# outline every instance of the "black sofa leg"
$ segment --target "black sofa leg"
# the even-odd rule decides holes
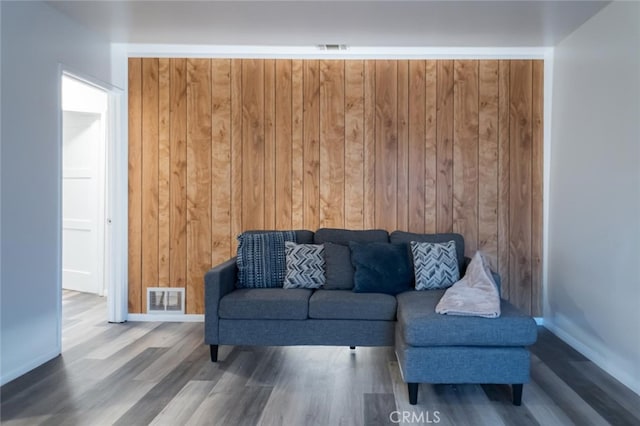
[[[210,351],[211,361],[213,362],[217,362],[218,358],[218,345],[210,345]]]
[[[415,405],[417,404],[417,400],[419,384],[417,383],[408,383],[408,389],[409,401],[410,405]]]
[[[350,346],[351,351],[352,350],[355,350],[357,348],[354,346]]]
[[[517,406],[521,406],[522,399],[523,385],[524,384],[513,384],[512,386],[513,398],[513,405]]]

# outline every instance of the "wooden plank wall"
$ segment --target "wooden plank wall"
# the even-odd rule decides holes
[[[203,313],[203,275],[208,268],[235,255],[237,234],[247,229],[314,229],[326,227],[402,229],[414,232],[459,232],[465,236],[467,256],[481,249],[503,278],[503,295],[526,311],[540,316],[542,237],[543,62],[534,60],[298,60],[130,58],[129,63],[129,313],[145,312],[146,286],[186,286],[186,309],[189,314]]]

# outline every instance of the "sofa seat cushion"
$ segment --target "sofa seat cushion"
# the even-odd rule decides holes
[[[535,343],[537,336],[537,329],[535,321],[529,316],[524,314],[506,300],[501,299],[501,316],[497,318],[487,318],[467,316],[442,315],[435,312],[435,307],[446,290],[428,290],[424,291],[408,291],[397,295],[398,307],[397,317],[403,340],[409,345],[418,347],[435,346],[526,346]]]
[[[323,290],[321,289],[314,292],[309,301],[309,317],[315,319],[343,319],[366,320],[394,320],[396,315],[396,298],[390,295],[378,293],[357,293],[347,290]]]
[[[312,290],[306,289],[294,289],[269,288],[265,289],[238,289],[226,295],[220,300],[219,309],[219,317],[226,319],[278,319],[299,320],[308,319],[308,305]]]

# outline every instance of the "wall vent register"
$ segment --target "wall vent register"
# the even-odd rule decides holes
[[[151,287],[147,289],[147,305],[149,314],[157,313],[168,314],[185,314],[185,296],[184,298],[185,288],[153,287]]]

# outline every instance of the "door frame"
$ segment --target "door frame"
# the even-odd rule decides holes
[[[105,185],[104,198],[104,279],[107,301],[107,322],[125,322],[127,318],[127,218],[128,200],[127,177],[128,165],[127,140],[123,133],[122,117],[124,93],[123,89],[114,86],[99,79],[85,74],[63,64],[58,65],[58,143],[59,153],[57,161],[59,166],[58,187],[58,240],[60,244],[57,261],[58,265],[57,298],[58,342],[62,343],[62,165],[63,140],[62,131],[63,112],[62,107],[62,77],[67,76],[104,91],[108,96],[108,107],[106,115],[105,168],[104,181]]]

